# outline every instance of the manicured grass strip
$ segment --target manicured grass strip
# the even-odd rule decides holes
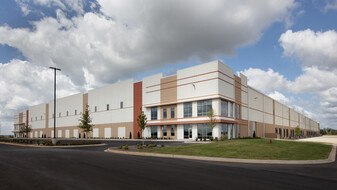
[[[168,147],[146,150],[142,150],[142,152],[147,152],[167,154],[186,155],[201,156],[214,157],[233,158],[250,159],[273,160],[310,160],[327,159],[331,150],[332,146],[317,143],[303,142],[297,142],[283,141],[273,140],[272,144],[269,143],[269,139],[238,139],[234,140],[222,141],[212,143],[180,146]]]

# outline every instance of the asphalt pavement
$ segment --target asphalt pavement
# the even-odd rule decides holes
[[[103,150],[110,146],[117,146],[119,143],[117,141],[101,147],[57,148],[22,147],[16,146],[0,144],[0,189],[111,189],[225,189],[336,189],[337,185],[337,163],[324,164],[318,165],[279,165],[257,164],[228,163],[166,158],[147,157],[127,155],[122,155],[104,152]]]

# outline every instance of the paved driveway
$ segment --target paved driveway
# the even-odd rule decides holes
[[[309,142],[317,142],[324,143],[333,144],[337,146],[337,136],[322,136],[320,137],[316,137],[303,139],[299,139],[298,141]]]

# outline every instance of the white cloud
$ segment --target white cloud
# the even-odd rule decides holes
[[[302,65],[302,74],[298,76],[292,81],[287,79],[281,74],[270,69],[266,71],[260,69],[250,68],[241,72],[249,78],[248,84],[255,88],[264,92],[279,101],[290,106],[288,99],[281,92],[285,92],[295,94],[315,94],[317,102],[313,103],[317,107],[312,107],[315,111],[315,113],[309,111],[298,105],[294,105],[293,108],[297,111],[320,121],[323,127],[328,127],[337,128],[337,89],[336,85],[337,77],[337,32],[333,30],[322,32],[315,32],[309,29],[295,32],[289,30],[282,34],[279,41],[284,50],[283,54],[285,57],[294,58],[300,61]]]
[[[53,96],[53,71],[45,67],[37,66],[26,61],[16,60],[12,60],[8,63],[4,64],[0,64],[0,111],[0,119],[1,133],[6,135],[5,131],[12,131],[14,113],[28,108],[28,106],[35,105],[50,101]],[[82,91],[83,89],[74,85],[69,78],[61,73],[57,73],[57,81],[58,97],[62,97]]]
[[[279,40],[280,44],[284,50],[284,56],[299,59],[303,65],[303,67],[310,67],[315,66],[321,69],[337,69],[337,34],[335,30],[331,30],[324,32],[315,32],[309,29],[301,31],[295,32],[289,30],[282,34]]]
[[[64,11],[74,11],[78,14],[83,14],[84,12],[84,8],[83,10],[84,5],[84,1],[82,0],[15,0],[16,3],[20,6],[21,10],[26,17],[30,12],[34,11],[34,6],[38,5],[39,6],[43,6],[51,8],[52,7],[58,8],[63,10]]]
[[[273,91],[275,92],[268,93],[267,95],[274,99],[275,100],[276,100],[286,105],[289,105],[290,103],[290,102],[289,98],[288,98],[281,93],[277,91]]]
[[[61,10],[57,10],[57,18],[44,18],[39,21],[33,22],[33,30],[21,28],[0,27],[0,43],[17,48],[30,62],[45,66],[56,65],[62,68],[71,78],[75,84],[83,85],[84,81],[83,67],[95,76],[101,76],[95,78],[98,82],[110,83],[119,79],[133,77],[136,72],[160,68],[166,64],[196,58],[207,61],[218,55],[234,55],[237,48],[254,43],[260,39],[262,32],[274,22],[281,21],[288,15],[295,4],[292,0],[282,1],[269,1],[265,2],[249,0],[245,2],[215,0],[211,1],[200,1],[196,3],[192,1],[124,1],[98,1],[103,14],[89,12],[79,16],[68,19]],[[37,1],[43,5],[45,1]]]
[[[5,117],[7,121],[13,118],[13,112],[31,104],[47,102],[51,99],[50,92],[52,92],[50,85],[38,85],[42,82],[47,83],[51,82],[46,67],[55,66],[62,68],[64,87],[60,86],[60,92],[64,94],[80,91],[127,78],[134,77],[137,73],[160,68],[168,64],[185,62],[190,59],[205,61],[218,56],[234,56],[237,48],[256,43],[267,28],[275,22],[284,22],[296,5],[295,0],[271,0],[267,1],[251,0],[242,1],[202,0],[197,3],[193,0],[179,1],[166,0],[162,1],[152,0],[139,1],[121,0],[108,1],[98,0],[97,4],[91,4],[91,8],[99,11],[85,13],[83,10],[84,4],[82,0],[73,1],[69,0],[17,0],[18,4],[26,15],[34,10],[34,5],[56,8],[57,18],[45,17],[40,20],[31,22],[33,28],[12,28],[8,26],[0,26],[0,43],[18,49],[29,62],[14,60],[2,67],[12,72],[11,76],[2,69],[0,77],[1,92],[0,103],[1,117]],[[74,10],[77,14],[73,17],[69,16]]]
[[[337,0],[329,0],[324,8],[325,13],[326,12],[330,10],[337,10]]]

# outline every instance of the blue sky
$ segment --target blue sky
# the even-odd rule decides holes
[[[118,1],[108,2],[101,0],[84,1],[80,0],[69,1],[57,0],[46,1],[38,0],[2,0],[0,4],[0,66],[0,117],[1,133],[8,133],[13,123],[13,113],[35,104],[49,101],[53,95],[49,91],[51,79],[46,78],[50,73],[47,68],[52,65],[62,67],[62,71],[59,82],[60,96],[64,96],[94,88],[131,77],[141,81],[142,77],[157,73],[172,74],[177,70],[217,59],[221,60],[237,72],[241,72],[248,76],[250,85],[259,90],[305,114],[320,122],[323,127],[337,128],[337,99],[337,85],[333,84],[337,76],[337,33],[337,1],[295,1],[291,0],[279,1],[248,1],[242,4],[230,1],[201,1],[196,4],[190,0],[180,2],[174,1],[146,1],[142,4],[134,1]],[[28,81],[39,81],[42,85],[29,85]]]

